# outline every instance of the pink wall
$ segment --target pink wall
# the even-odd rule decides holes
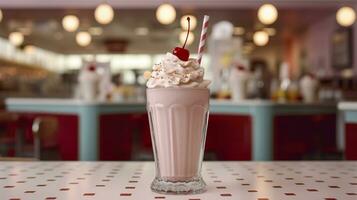
[[[332,68],[330,59],[331,55],[331,38],[334,31],[337,27],[334,16],[333,14],[332,16],[311,25],[307,32],[305,36],[305,45],[307,56],[307,65],[310,70],[315,73],[325,76],[330,76],[334,74],[334,72]]]
[[[307,55],[307,64],[310,70],[315,73],[321,76],[325,77],[332,76],[338,73],[337,71],[332,68],[331,57],[331,49],[332,51],[331,40],[332,36],[335,30],[339,28],[335,18],[335,14],[331,14],[329,17],[312,24],[304,36],[305,40],[304,44]],[[353,46],[354,50],[353,59],[353,64],[354,74],[357,74],[357,21],[353,26]],[[357,10],[357,4],[354,9]]]

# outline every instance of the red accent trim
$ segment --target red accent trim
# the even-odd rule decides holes
[[[252,140],[251,142],[252,134],[252,120],[250,116],[224,115],[210,115],[208,126],[206,145],[206,157],[212,156],[216,156],[216,160],[251,160],[252,150]]]
[[[357,123],[347,123],[345,126],[345,159],[350,160],[357,160]]]
[[[100,160],[130,160],[131,158],[132,143],[133,143],[132,137],[133,131],[136,125],[135,121],[132,120],[132,114],[106,114],[99,117],[100,124],[99,133],[99,138]]]
[[[313,159],[316,154],[325,154],[334,153],[337,151],[336,140],[336,115],[332,114],[327,114],[323,115],[292,115],[276,116],[274,119],[274,160],[294,160]]]
[[[199,50],[200,53],[204,51],[204,46],[202,46],[201,48],[200,46],[200,52]]]
[[[207,33],[206,33],[202,35],[201,39],[202,41],[206,39],[207,37]]]

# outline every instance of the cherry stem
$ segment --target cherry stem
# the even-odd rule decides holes
[[[182,48],[184,49],[187,41],[188,39],[188,38],[190,31],[190,17],[187,17],[188,24],[188,28],[186,38],[184,44]]]

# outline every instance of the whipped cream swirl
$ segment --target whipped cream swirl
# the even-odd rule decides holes
[[[211,81],[203,79],[204,74],[204,70],[199,64],[196,59],[191,59],[191,58],[187,61],[182,61],[176,56],[171,53],[167,53],[159,64],[155,64],[150,78],[146,84],[148,88],[169,88],[176,87],[199,88],[207,88]]]

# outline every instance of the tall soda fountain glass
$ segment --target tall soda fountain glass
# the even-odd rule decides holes
[[[176,47],[172,53],[167,53],[163,58],[159,64],[155,64],[152,72],[147,84],[147,108],[150,124],[150,128],[156,167],[156,175],[151,185],[151,189],[155,192],[176,194],[199,193],[203,192],[206,185],[200,174],[204,151],[209,111],[209,91],[208,86],[211,82],[203,79],[204,71],[200,64],[198,59],[193,59],[189,58],[189,53],[184,44],[182,48]]]

